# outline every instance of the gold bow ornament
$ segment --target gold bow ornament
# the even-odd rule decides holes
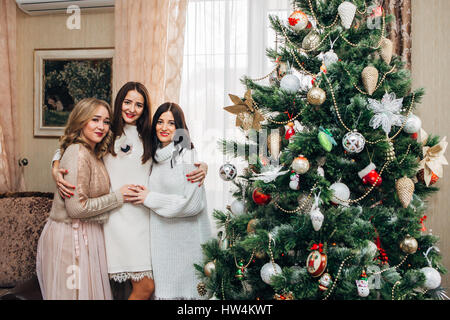
[[[229,96],[234,105],[230,106],[224,107],[224,110],[236,115],[236,126],[241,127],[245,130],[253,129],[257,130],[261,129],[261,124],[259,123],[265,119],[258,110],[254,107],[253,103],[253,99],[251,95],[251,90],[249,90],[244,94],[245,102],[235,95],[229,94]]]
[[[428,187],[434,173],[437,177],[442,178],[443,176],[443,165],[449,165],[446,159],[444,156],[448,143],[445,136],[440,142],[432,147],[427,146],[423,146],[423,152],[424,158],[420,161],[419,166],[419,171],[423,169],[424,171],[424,181]],[[423,132],[420,132],[424,134],[421,136],[422,143],[426,142],[427,134]]]

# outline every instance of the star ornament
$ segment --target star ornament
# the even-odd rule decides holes
[[[380,102],[374,99],[368,98],[369,106],[368,104],[367,108],[375,113],[375,114],[370,121],[369,124],[374,130],[381,126],[383,130],[388,134],[391,130],[391,126],[402,126],[405,120],[405,116],[401,115],[400,113],[402,106],[403,98],[397,99],[395,93],[386,93]]]
[[[259,111],[254,108],[253,103],[253,99],[251,95],[251,90],[249,90],[244,94],[245,102],[235,95],[229,94],[229,96],[234,105],[230,106],[224,107],[224,110],[236,115],[236,126],[241,127],[245,130],[253,129],[258,130],[262,128],[260,122],[264,120],[264,118]]]

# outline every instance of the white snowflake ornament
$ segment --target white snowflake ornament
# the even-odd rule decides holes
[[[381,126],[383,130],[387,135],[391,130],[391,126],[402,126],[405,120],[405,116],[400,114],[402,107],[403,98],[397,99],[395,93],[386,93],[380,102],[374,99],[368,98],[369,106],[368,104],[367,108],[375,113],[375,114],[370,121],[369,124],[374,130]]]

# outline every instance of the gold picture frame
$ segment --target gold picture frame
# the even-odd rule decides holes
[[[104,100],[111,104],[112,100],[112,73],[114,49],[110,48],[92,48],[88,49],[34,49],[34,136],[58,137],[63,134],[65,125],[69,115],[75,104],[83,98],[94,97]]]

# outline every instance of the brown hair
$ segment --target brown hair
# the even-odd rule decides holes
[[[129,91],[136,91],[142,95],[144,99],[144,109],[142,114],[135,123],[140,137],[142,140],[144,152],[142,158],[142,163],[144,163],[150,158],[151,144],[151,136],[150,132],[151,118],[151,104],[149,94],[146,88],[142,83],[136,82],[128,82],[120,88],[116,96],[114,104],[114,110],[112,124],[113,141],[124,133],[124,122],[122,115],[122,106],[126,96]],[[114,142],[109,146],[109,150],[112,155],[116,156],[114,149]]]
[[[98,107],[102,106],[106,108],[110,118],[112,113],[110,105],[105,101],[94,98],[86,98],[78,102],[70,113],[67,124],[65,128],[64,134],[60,139],[61,155],[72,143],[79,143],[90,149],[92,148],[89,145],[81,136],[82,128],[93,118]],[[108,153],[109,146],[112,144],[112,131],[109,129],[106,135],[101,142],[97,143],[93,151],[97,158],[100,159]]]

